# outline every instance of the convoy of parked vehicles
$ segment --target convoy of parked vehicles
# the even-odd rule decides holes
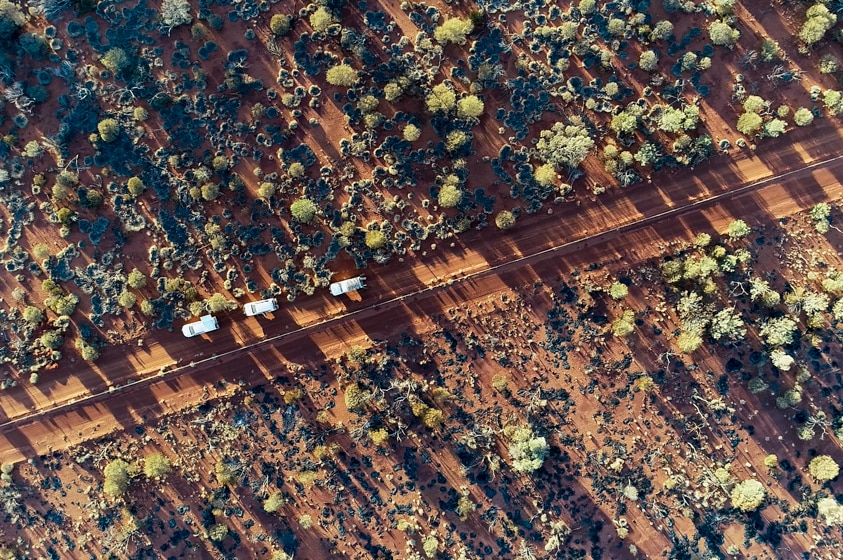
[[[218,330],[219,326],[217,319],[211,313],[200,317],[198,321],[183,325],[182,332],[185,337],[192,337]],[[279,306],[276,298],[269,298],[245,304],[243,310],[246,316],[250,316],[265,315],[277,310]],[[359,276],[357,277],[335,282],[330,285],[330,291],[332,295],[337,296],[354,291],[365,288],[365,276]]]

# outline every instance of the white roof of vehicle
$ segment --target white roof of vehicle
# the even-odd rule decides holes
[[[361,276],[356,277],[332,283],[330,286],[330,293],[335,296],[352,291],[364,288],[366,283],[364,283],[365,277]]]
[[[247,316],[252,316],[274,311],[278,309],[278,304],[276,298],[271,298],[248,303],[244,307],[244,311]]]
[[[218,328],[218,323],[216,318],[211,315],[207,315],[200,317],[199,321],[183,325],[182,330],[184,336],[189,337],[213,331]]]

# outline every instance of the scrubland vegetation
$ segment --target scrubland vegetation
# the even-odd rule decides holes
[[[503,237],[556,206],[593,203],[608,190],[651,189],[659,173],[741,153],[843,112],[837,2],[743,5],[732,0],[545,3],[540,0],[419,3],[168,0],[0,0],[0,252],[5,270],[0,301],[2,385],[60,383],[75,361],[94,362],[117,346],[196,315],[234,311],[244,300],[280,296],[291,304],[328,286],[335,274],[407,260],[472,229]],[[839,207],[834,200],[815,205],[808,214],[754,230],[743,220],[666,247],[662,258],[641,263],[602,262],[497,293],[485,302],[444,309],[424,326],[350,348],[340,359],[279,364],[271,383],[232,389],[230,396],[112,437],[1,468],[2,554],[8,557],[176,557],[201,554],[271,558],[665,558],[781,557],[782,551],[833,559],[843,523],[838,481],[843,418],[839,364],[843,293]]]

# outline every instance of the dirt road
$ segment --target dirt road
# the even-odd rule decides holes
[[[760,222],[807,208],[819,201],[837,197],[838,178],[843,174],[843,158],[835,153],[841,139],[832,121],[822,120],[813,128],[796,130],[784,140],[770,142],[757,152],[743,152],[733,159],[715,158],[693,172],[658,173],[655,182],[612,192],[581,205],[545,206],[541,215],[524,217],[512,233],[470,232],[451,243],[445,242],[406,263],[397,261],[368,272],[369,288],[361,301],[334,298],[322,293],[283,306],[273,321],[241,317],[237,312],[221,319],[221,330],[204,339],[183,339],[178,333],[156,332],[142,346],[108,349],[94,368],[82,363],[64,382],[14,388],[0,396],[0,460],[13,460],[46,452],[145,421],[158,414],[178,410],[223,391],[221,383],[241,380],[249,385],[284,373],[271,365],[336,355],[362,334],[381,339],[410,326],[414,319],[442,311],[443,306],[487,295],[502,288],[612,258],[640,259],[658,253],[660,243],[691,231],[722,230],[733,217]]]

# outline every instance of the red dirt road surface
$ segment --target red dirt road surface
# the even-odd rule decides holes
[[[203,338],[185,339],[177,332],[153,332],[140,345],[107,348],[96,365],[80,364],[62,382],[14,387],[0,396],[0,461],[17,460],[68,446],[194,404],[215,394],[211,386],[220,381],[255,383],[284,374],[284,364],[312,358],[315,351],[331,359],[359,337],[381,338],[452,304],[484,297],[516,279],[541,278],[600,260],[629,259],[636,261],[659,252],[659,245],[704,229],[723,230],[728,222],[739,217],[751,223],[786,215],[838,196],[839,177],[843,174],[843,156],[836,156],[842,137],[832,121],[822,120],[809,130],[797,129],[781,140],[768,141],[757,152],[745,151],[728,159],[715,157],[692,173],[657,173],[652,183],[614,191],[580,205],[545,206],[544,215],[525,216],[511,233],[470,232],[455,240],[442,242],[414,257],[411,266],[399,260],[366,271],[368,287],[360,301],[332,297],[326,292],[283,304],[273,319],[246,318],[236,311],[220,318],[221,330]]]

